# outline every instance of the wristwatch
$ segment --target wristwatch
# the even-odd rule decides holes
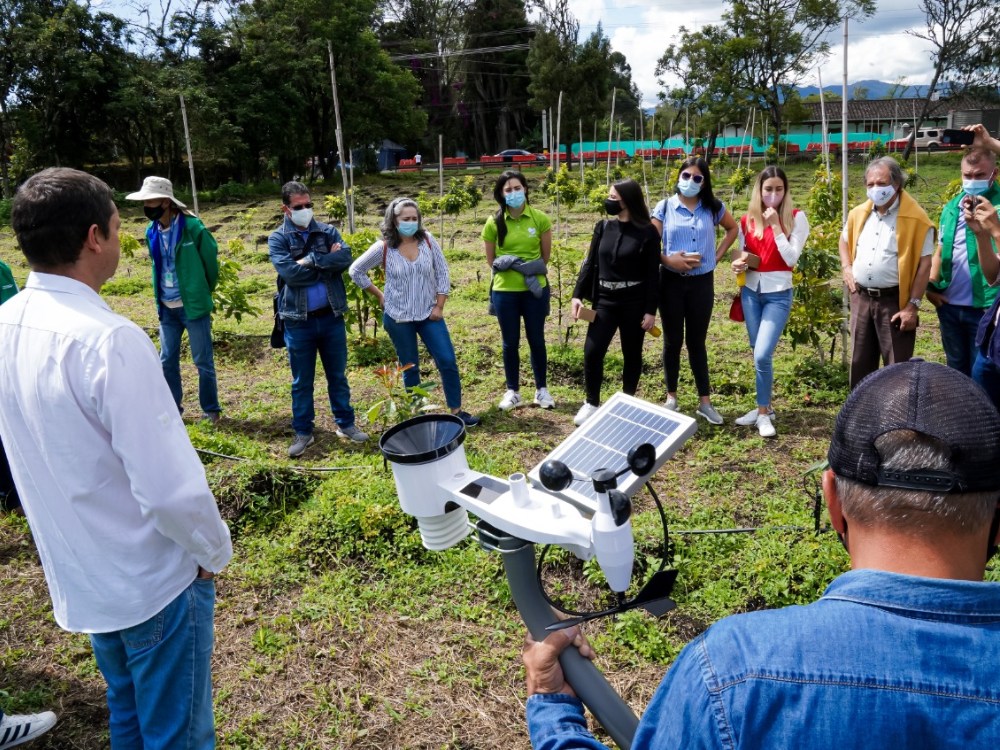
[[[911,298],[908,302],[919,310],[922,304],[923,300],[920,298]]]

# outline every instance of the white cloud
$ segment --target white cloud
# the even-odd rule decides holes
[[[887,82],[894,82],[904,77],[909,84],[928,84],[933,74],[933,65],[929,57],[930,46],[927,42],[901,32],[871,36],[864,35],[856,41],[852,40],[849,26],[848,43],[848,82],[869,79],[875,79]],[[841,82],[843,75],[843,46],[842,42],[831,48],[831,54],[822,64],[821,69],[825,85]]]
[[[679,40],[678,28],[693,30],[718,21],[725,5],[718,0],[693,6],[686,0],[657,0],[655,6],[635,0],[571,0],[570,9],[581,23],[581,37],[589,35],[600,21],[614,49],[623,53],[631,66],[633,78],[641,93],[644,107],[655,106],[661,88],[656,82],[655,67],[666,46]],[[893,82],[903,77],[911,84],[930,82],[932,70],[927,43],[903,33],[904,28],[923,28],[923,16],[910,0],[881,0],[875,17],[849,25],[849,82],[871,79]],[[842,30],[838,28],[829,35],[830,54],[821,64],[824,85],[838,84],[842,80],[843,62]],[[802,81],[805,85],[815,84],[816,76],[812,74]]]
[[[605,10],[609,3],[605,0],[571,0],[570,5],[571,11],[583,27],[592,27],[605,18]]]

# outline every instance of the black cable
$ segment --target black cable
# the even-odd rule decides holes
[[[562,606],[549,596],[543,585],[542,574],[545,557],[550,545],[545,545],[541,551],[536,568],[536,575],[539,591],[546,602],[557,611],[568,616],[593,619],[617,613],[628,606],[635,599],[621,601],[609,609],[581,612]],[[674,529],[674,535],[702,535],[748,533],[773,530],[792,531],[830,531],[830,526],[818,527],[814,529],[803,526],[782,525],[778,526],[743,527],[716,529]],[[663,549],[658,573],[664,570],[673,557],[669,542],[669,530],[664,508],[658,496],[650,482],[646,482],[645,486],[649,491],[654,501],[660,516],[663,533]],[[576,478],[572,481],[584,481]]]
[[[609,609],[586,612],[579,612],[560,605],[549,596],[544,587],[542,577],[543,564],[547,551],[553,545],[547,544],[542,548],[536,568],[536,577],[539,590],[544,600],[552,607],[559,612],[566,615],[588,619],[594,619],[613,614],[628,608],[635,598],[622,600]],[[669,546],[669,533],[664,509],[655,491],[650,483],[646,482],[645,486],[650,491],[660,515],[663,532],[663,552],[657,573],[663,571],[667,564],[667,557]]]

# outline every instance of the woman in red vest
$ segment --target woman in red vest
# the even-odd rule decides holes
[[[769,166],[763,170],[756,180],[747,212],[740,220],[739,231],[740,255],[732,264],[734,272],[746,275],[741,297],[746,325],[754,357],[757,407],[735,421],[742,426],[756,425],[761,436],[773,437],[776,433],[773,423],[774,413],[771,403],[773,382],[773,354],[790,314],[793,295],[793,269],[798,261],[809,233],[809,224],[803,211],[793,208],[786,175],[779,167]]]

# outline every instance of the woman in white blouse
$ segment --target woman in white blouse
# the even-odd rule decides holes
[[[787,177],[780,167],[771,166],[764,169],[756,180],[747,212],[739,222],[739,256],[732,263],[733,272],[746,275],[741,297],[745,321],[754,358],[757,407],[735,421],[742,426],[756,425],[761,436],[772,437],[776,434],[772,404],[773,372],[773,354],[790,314],[793,296],[793,270],[798,261],[809,234],[809,224],[803,211],[794,208],[788,189]]]
[[[382,239],[376,242],[351,265],[349,274],[353,282],[377,299],[384,310],[383,325],[393,343],[400,365],[414,365],[403,372],[404,384],[408,388],[421,384],[417,337],[423,341],[438,368],[447,405],[468,426],[478,425],[480,420],[462,409],[461,384],[455,354],[443,313],[450,287],[448,267],[439,244],[422,226],[420,213],[416,201],[402,196],[390,202],[381,225]],[[384,291],[374,286],[367,273],[380,265],[385,275]]]

